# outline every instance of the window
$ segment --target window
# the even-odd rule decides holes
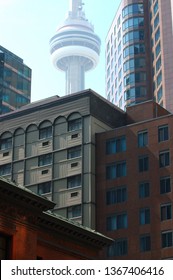
[[[144,208],[140,209],[140,215],[139,213],[140,217],[140,225],[149,224],[150,222],[150,209],[148,208]]]
[[[44,166],[52,163],[52,154],[45,154],[47,155],[42,155],[38,157],[38,166]]]
[[[134,28],[132,29],[137,28],[138,28],[142,26],[144,26],[144,18],[142,17],[133,17],[131,18],[130,18],[123,22],[123,31],[129,28]]]
[[[159,126],[158,129],[158,140],[159,142],[166,141],[169,139],[169,134],[168,125],[163,125],[165,126]]]
[[[138,41],[144,40],[144,30],[138,30],[134,31],[131,31],[127,33],[123,36],[123,44],[125,45],[126,43],[133,42],[137,40]]]
[[[157,97],[158,100],[156,101],[160,102],[160,99],[161,100],[163,95],[162,86],[161,86],[158,91],[157,96]],[[161,102],[160,104],[163,108],[163,105],[161,105]]]
[[[132,71],[137,69],[140,68],[140,69],[145,67],[146,66],[146,62],[145,58],[141,57],[142,58],[132,58],[126,61],[123,66],[124,72],[128,71]]]
[[[10,175],[11,173],[11,164],[7,164],[0,166],[0,176]]]
[[[150,170],[149,169],[149,160],[148,156],[143,155],[145,156],[140,156],[138,161],[139,167],[139,172],[142,172]]]
[[[156,29],[157,25],[158,27],[159,21],[159,14],[158,14],[155,19],[154,22],[154,29]]]
[[[108,247],[108,257],[119,256],[123,256],[127,254],[128,248],[127,239],[119,239],[115,240],[113,244]]]
[[[125,202],[127,199],[127,191],[126,187],[120,187],[115,189],[115,188],[108,191],[107,190],[106,197],[106,201],[107,205],[109,205],[119,203]]]
[[[68,122],[68,131],[72,131],[81,129],[82,127],[82,119],[80,118],[78,119],[72,120]]]
[[[76,206],[68,207],[67,212],[67,216],[69,219],[79,217],[81,216],[81,205],[74,205]]]
[[[49,127],[41,128],[39,131],[39,139],[46,139],[52,137],[52,128],[50,125]]]
[[[170,162],[170,156],[169,151],[162,151],[161,153],[160,151],[159,158],[159,166],[160,168],[164,167],[169,166]]]
[[[160,42],[159,42],[156,47],[156,58],[157,58],[161,51],[161,47]]]
[[[2,139],[0,141],[0,150],[3,150],[12,148],[12,137],[8,137],[10,138]]]
[[[140,239],[140,251],[143,252],[150,251],[151,249],[151,240],[150,235],[143,235],[145,236],[141,236]]]
[[[73,188],[81,186],[81,175],[74,175],[76,176],[68,177],[67,180],[67,188]]]
[[[170,203],[168,204],[161,205],[161,221],[172,219],[172,206]]]
[[[161,70],[157,77],[157,87],[159,87],[160,83],[161,85],[162,79],[162,72]]]
[[[122,214],[117,214],[113,216],[107,217],[107,230],[110,231],[116,230],[124,228],[127,228],[127,214],[125,213],[120,213]]]
[[[171,247],[173,246],[173,233],[172,231],[168,231],[166,232],[162,232],[161,238],[162,240],[162,248]]]
[[[138,132],[138,147],[144,147],[148,145],[148,132],[146,131],[140,131],[142,132]]]
[[[125,7],[122,12],[122,16],[125,17],[128,15],[135,14],[142,14],[144,13],[144,9],[143,4],[139,4],[135,3],[136,4],[132,4]]]
[[[170,177],[164,177],[160,179],[160,194],[164,194],[165,193],[171,192],[171,182]]]
[[[145,54],[145,45],[143,44],[135,44],[131,45],[125,48],[123,52],[123,54],[124,58],[128,56],[134,56],[136,54]]]
[[[157,0],[154,6],[154,15],[157,13],[158,9],[158,2]]]
[[[159,41],[160,35],[160,29],[159,27],[155,34],[155,43],[157,43],[158,39]]]
[[[46,193],[50,193],[51,191],[51,182],[45,182],[38,185],[38,194],[41,195]]]
[[[124,95],[125,100],[129,100],[132,99],[134,101],[139,98],[147,96],[146,95],[146,87],[140,86],[142,87],[137,86],[136,87],[132,87],[124,92],[125,97]]]
[[[142,182],[140,183],[139,184],[139,198],[145,198],[150,196],[150,186],[149,182]]]
[[[120,177],[126,176],[126,162],[117,162],[119,163],[115,163],[107,166],[106,169],[106,179],[114,179]]]
[[[123,152],[126,151],[126,140],[125,136],[120,137],[107,140],[106,143],[106,153],[109,154],[115,154],[119,152]]]
[[[81,155],[81,146],[79,146],[72,148],[68,149],[67,154],[67,158],[70,159],[78,157],[82,156]]]
[[[156,72],[158,72],[161,66],[161,56],[160,56],[157,61],[156,64]]]

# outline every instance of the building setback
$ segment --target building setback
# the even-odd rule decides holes
[[[30,103],[31,87],[31,69],[25,65],[22,59],[0,45],[0,115],[14,110],[29,103]]]
[[[97,134],[96,141],[96,188],[97,222],[96,226],[97,230],[114,239],[114,244],[110,246],[108,251],[104,252],[105,258],[116,259],[173,259],[173,188],[172,184],[173,164],[173,115],[152,101],[147,102],[132,106],[127,107],[126,118],[126,125],[114,129],[109,131]]]
[[[51,213],[52,208],[56,205],[54,203],[39,196],[29,191],[23,187],[16,186],[14,183],[8,181],[1,177],[0,180],[0,195],[1,199],[0,208],[0,260],[8,259],[15,260],[33,260],[37,259],[52,260],[99,259],[99,250],[112,242],[112,240],[88,228],[82,226],[57,215]]]
[[[32,191],[46,197],[56,203],[56,205],[53,212],[74,220],[84,225],[94,229],[95,227],[95,213],[96,209],[95,198],[95,133],[109,130],[116,126],[123,125],[125,113],[119,109],[115,110],[115,106],[97,94],[90,90],[81,92],[63,97],[56,96],[40,101],[29,104],[14,112],[0,116],[0,176],[4,176],[18,184],[23,185]]]
[[[108,32],[106,40],[106,91],[107,99],[124,110],[128,105],[132,105],[152,99],[171,112],[173,112],[172,84],[173,76],[172,70],[173,58],[172,54],[173,46],[173,6],[171,0],[164,1],[160,0],[153,1],[151,0],[122,0]]]

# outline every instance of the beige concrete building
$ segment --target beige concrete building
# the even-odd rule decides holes
[[[123,126],[125,113],[119,109],[115,110],[115,106],[97,94],[90,90],[85,91],[63,97],[56,96],[32,103],[13,112],[0,117],[0,176],[4,176],[29,189],[57,203],[53,211],[58,214],[74,220],[88,227],[95,228],[95,133],[107,131],[116,126]]]

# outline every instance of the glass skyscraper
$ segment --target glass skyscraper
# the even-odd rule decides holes
[[[168,110],[173,112],[173,95],[172,88],[173,74],[172,70],[173,60],[172,51],[173,53],[173,5],[171,0],[122,0],[120,5],[117,11],[107,35],[106,42],[106,91],[107,99],[124,110],[128,106],[136,104],[151,99],[153,99]]]
[[[23,63],[22,59],[6,49],[0,45],[0,115],[14,110],[26,104],[30,103],[31,89],[31,69]]]

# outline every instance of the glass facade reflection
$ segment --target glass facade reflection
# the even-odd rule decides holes
[[[30,103],[31,87],[31,69],[23,63],[23,60],[19,57],[15,55],[11,52],[1,46],[0,47],[0,115],[14,110],[26,104]]]

